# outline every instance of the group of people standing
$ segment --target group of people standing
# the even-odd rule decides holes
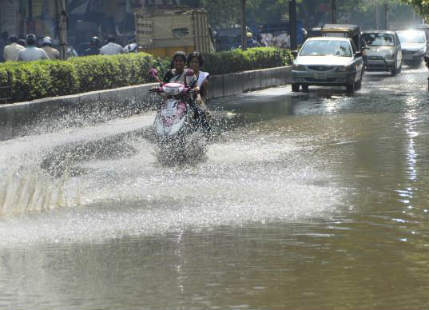
[[[28,34],[25,40],[19,39],[16,36],[12,35],[9,38],[9,44],[5,46],[3,53],[3,57],[5,61],[30,61],[46,59],[60,59],[60,53],[57,49],[53,47],[52,39],[48,36],[43,37],[43,38],[40,42],[40,47],[38,47],[38,42],[37,38],[35,34]]]
[[[96,35],[90,39],[89,45],[83,52],[84,56],[91,55],[115,55],[125,53],[130,53],[137,52],[137,43],[132,40],[124,47],[116,42],[116,38],[110,35],[107,39],[107,43],[102,46],[101,41]]]
[[[11,35],[8,39],[8,43],[4,48],[2,57],[3,56],[4,61],[30,61],[48,59],[60,59],[61,57],[59,50],[54,47],[52,38],[48,36],[38,39],[35,34],[28,34],[25,39],[18,39],[15,35]],[[124,47],[117,43],[115,38],[112,36],[108,36],[106,44],[102,45],[101,40],[95,36],[90,39],[88,47],[82,52],[82,55],[113,55],[127,53],[137,52],[137,45],[135,42],[131,42]],[[79,54],[71,47],[69,47],[66,52],[66,58],[76,56]]]

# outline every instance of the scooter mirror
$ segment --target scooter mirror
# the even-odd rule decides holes
[[[187,69],[186,72],[186,76],[193,76],[194,74],[194,70],[190,69]]]

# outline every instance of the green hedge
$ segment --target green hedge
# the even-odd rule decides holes
[[[161,75],[169,69],[170,59],[160,59],[145,53],[137,54],[127,54],[112,56],[93,56],[72,58],[66,61],[57,60],[4,63],[0,64],[0,98],[9,98],[8,102],[15,102],[53,96],[59,96],[90,91],[108,89],[130,85],[142,84],[152,81],[148,73],[150,68],[156,67]],[[204,55],[205,61],[204,69],[213,75],[286,65],[291,63],[291,51],[272,48],[253,48],[246,51],[236,50]]]
[[[293,57],[290,50],[266,47],[261,47],[259,48],[252,48],[245,51],[239,49],[211,54],[204,55],[204,62],[205,60],[204,70],[209,72],[213,75],[218,74],[224,74],[249,70],[277,67],[291,64]]]

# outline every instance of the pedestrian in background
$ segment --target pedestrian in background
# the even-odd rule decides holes
[[[101,46],[100,53],[100,54],[105,55],[114,55],[123,53],[123,47],[115,42],[116,41],[114,37],[113,36],[109,36],[107,41],[108,43],[102,47]]]
[[[53,45],[52,40],[49,36],[47,36],[42,39],[42,48],[46,53],[48,55],[49,59],[55,60],[56,59],[60,59],[60,53],[57,49],[52,46]]]
[[[138,46],[135,39],[131,39],[128,44],[124,47],[123,52],[126,53],[137,53],[138,51]]]
[[[9,38],[9,44],[5,46],[3,53],[4,62],[5,61],[17,61],[19,52],[24,49],[25,49],[25,47],[18,44],[18,39],[15,35],[11,35]]]
[[[26,41],[27,47],[20,51],[19,50],[18,57],[17,61],[32,61],[45,59],[49,59],[48,55],[46,53],[43,49],[37,47],[36,44],[37,39],[35,35],[36,34],[28,34],[26,37]]]
[[[24,47],[25,49],[26,46],[26,42],[25,38],[18,38],[18,44]]]
[[[98,55],[100,52],[100,39],[96,36],[92,36],[94,37],[91,37],[88,48],[87,47],[84,51],[84,55],[86,56],[93,55]]]

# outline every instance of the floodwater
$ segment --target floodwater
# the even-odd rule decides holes
[[[367,74],[361,90],[349,97],[342,89],[311,88],[309,93],[290,93],[290,87],[275,88],[212,102],[212,107],[223,110],[217,136],[209,145],[206,156],[194,164],[164,166],[159,163],[149,136],[153,113],[81,128],[68,128],[0,141],[0,308],[14,310],[77,309],[296,309],[429,309],[429,102],[427,90],[427,70],[406,68],[396,77],[375,73]]]

